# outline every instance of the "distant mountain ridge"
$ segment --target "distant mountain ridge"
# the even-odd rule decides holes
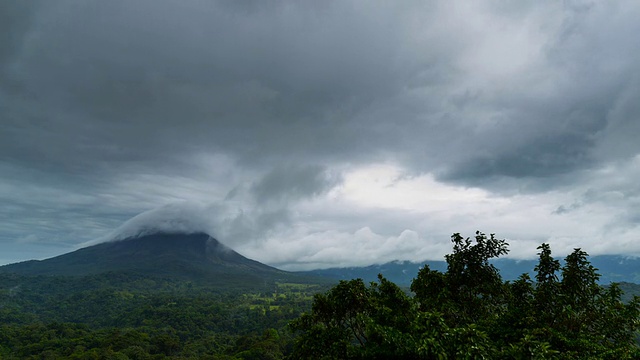
[[[447,265],[445,261],[427,261],[418,263],[407,261],[394,261],[388,263],[372,265],[363,267],[346,267],[314,270],[302,272],[306,274],[322,276],[338,280],[346,280],[356,278],[361,278],[368,282],[376,280],[379,273],[399,285],[408,286],[417,275],[420,268],[426,264],[433,270],[446,271]],[[612,282],[640,283],[640,259],[614,255],[589,256],[592,265],[598,269],[598,273],[601,274],[600,283],[605,284]],[[529,273],[533,279],[534,274],[533,270],[538,260],[516,260],[505,258],[507,259],[498,259],[492,262],[499,270],[504,280],[514,280],[524,273]],[[563,265],[563,260],[559,259]]]

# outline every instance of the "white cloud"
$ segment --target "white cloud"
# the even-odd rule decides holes
[[[215,233],[214,229],[210,228],[211,220],[210,216],[215,216],[218,214],[209,214],[205,206],[200,204],[184,202],[170,204],[144,212],[127,221],[112,233],[107,236],[104,240],[109,241],[115,241],[156,233],[184,233],[188,234],[201,232],[211,234]]]
[[[634,184],[628,183],[633,176],[623,176],[622,180],[610,175],[636,172],[638,157],[629,162],[593,171],[582,183],[552,191],[501,196],[484,190],[442,183],[429,174],[407,176],[401,167],[390,163],[372,164],[343,171],[341,181],[328,191],[309,197],[292,198],[286,203],[258,202],[251,186],[236,189],[232,199],[213,202],[184,201],[159,207],[134,217],[112,233],[97,240],[121,239],[129,236],[156,231],[175,232],[206,232],[246,256],[289,270],[301,270],[321,267],[358,266],[397,260],[441,260],[450,250],[449,236],[458,231],[464,236],[473,236],[476,230],[495,233],[509,242],[511,251],[508,257],[523,259],[535,257],[536,247],[545,241],[551,244],[555,254],[564,255],[579,246],[594,255],[611,253],[640,254],[635,235],[636,225],[624,226],[616,223],[630,216],[630,205],[638,202],[640,191],[624,194]],[[174,188],[175,196],[192,194],[186,188]]]
[[[429,258],[442,258],[448,245],[439,243],[430,243],[421,237],[414,231],[406,230],[395,236],[384,236],[374,233],[368,226],[352,232],[327,231],[307,234],[295,232],[286,234],[280,234],[256,245],[240,247],[239,251],[248,256],[280,267],[289,270],[303,270],[343,266],[364,266],[376,263],[382,263],[395,260],[399,258],[410,260],[419,261]]]

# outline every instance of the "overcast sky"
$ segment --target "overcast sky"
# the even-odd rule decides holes
[[[640,1],[351,1],[57,0],[53,1],[0,1],[0,264],[62,254],[97,239],[107,239],[127,220],[147,210],[124,228],[146,221],[203,229],[247,257],[290,270],[411,260],[439,259],[450,250],[450,235],[456,231],[471,237],[477,229],[508,240],[513,258],[532,258],[539,243],[548,242],[557,256],[579,246],[591,254],[640,254]]]

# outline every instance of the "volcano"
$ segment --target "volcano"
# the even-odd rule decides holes
[[[230,281],[259,282],[270,280],[286,280],[300,275],[289,273],[247,258],[243,256],[204,233],[155,233],[120,240],[101,243],[45,260],[34,260],[1,266],[0,273],[15,273],[20,275],[77,276],[84,276],[108,273],[123,273],[166,278],[173,278],[212,282],[229,283]]]

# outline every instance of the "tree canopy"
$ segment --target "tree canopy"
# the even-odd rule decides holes
[[[453,252],[445,257],[448,266],[445,272],[435,271],[425,265],[412,282],[409,293],[380,275],[378,281],[367,285],[360,279],[342,281],[326,293],[315,295],[312,309],[291,323],[290,327],[296,335],[291,359],[604,359],[640,359],[640,349],[636,341],[640,312],[640,298],[635,297],[628,303],[622,303],[620,287],[615,283],[605,287],[598,284],[599,274],[590,263],[586,252],[578,248],[566,257],[563,266],[552,257],[549,244],[538,246],[539,263],[534,268],[535,276],[533,281],[527,273],[514,282],[505,282],[490,260],[508,253],[507,241],[477,231],[475,238],[465,238],[457,233],[452,235]]]

